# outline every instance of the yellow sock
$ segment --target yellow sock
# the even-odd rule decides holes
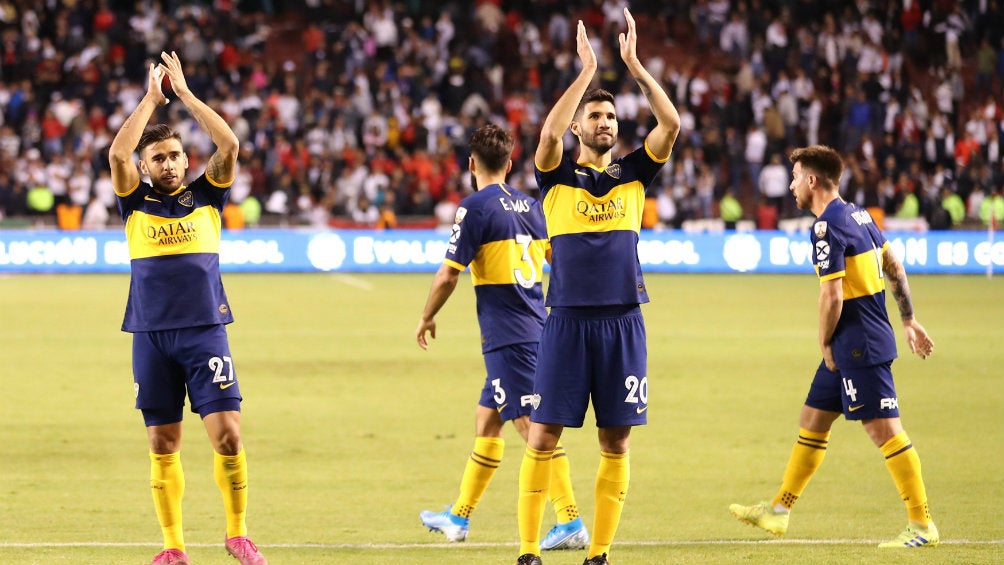
[[[907,508],[909,521],[927,527],[931,522],[926,491],[922,476],[920,459],[904,430],[882,445],[880,449],[886,460],[886,465]]]
[[[214,479],[223,497],[226,521],[227,538],[248,535],[245,521],[247,502],[247,467],[245,453],[243,449],[235,456],[225,456],[214,452]]]
[[[557,518],[557,523],[566,523],[578,518],[579,514],[570,479],[570,465],[563,447],[559,443],[552,456],[550,485],[548,499],[553,505]]]
[[[600,452],[601,457],[595,484],[595,509],[591,542],[587,557],[591,558],[604,553],[608,553],[618,526],[630,479],[630,464],[628,452],[619,454]]]
[[[540,555],[539,534],[542,520],[543,508],[547,498],[550,480],[553,451],[539,451],[527,446],[521,464],[519,477],[518,524],[521,542],[520,547],[520,554],[530,553]]]
[[[469,518],[491,481],[502,460],[504,449],[504,439],[495,437],[476,437],[474,448],[466,465],[462,478],[459,496],[451,511],[454,515]]]
[[[815,432],[800,428],[798,439],[794,445],[785,469],[781,487],[771,502],[775,507],[779,504],[790,510],[807,485],[809,481],[821,464],[824,458],[828,444],[829,432]]]
[[[164,540],[164,548],[185,551],[185,547],[182,526],[182,502],[185,486],[185,480],[179,452],[168,454],[156,454],[150,451],[151,467],[151,489],[156,512],[161,527]]]

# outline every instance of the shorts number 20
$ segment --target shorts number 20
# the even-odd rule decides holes
[[[634,375],[628,375],[625,379],[624,385],[628,392],[624,402],[637,404],[638,403],[647,404],[647,376],[640,379]]]

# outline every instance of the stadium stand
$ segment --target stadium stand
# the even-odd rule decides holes
[[[469,191],[465,144],[470,131],[485,121],[498,122],[518,134],[511,185],[534,194],[532,156],[540,121],[575,69],[573,23],[580,18],[589,26],[601,64],[599,84],[617,95],[623,148],[635,145],[648,117],[645,102],[626,76],[615,45],[625,0],[425,2],[318,0],[291,2],[216,0],[199,2],[99,0],[39,3],[26,0],[0,0],[0,226],[56,225],[56,207],[78,207],[100,224],[103,214],[87,207],[104,207],[113,226],[118,218],[105,176],[107,144],[144,87],[146,63],[163,49],[176,49],[185,65],[191,87],[229,119],[242,141],[239,171],[231,197],[236,205],[251,199],[261,214],[256,225],[360,227],[429,227],[447,223],[459,199]],[[841,190],[845,197],[919,229],[981,226],[981,212],[1004,194],[1000,139],[1004,134],[1004,9],[1001,4],[939,0],[875,3],[748,0],[668,1],[633,7],[641,35],[639,52],[650,58],[682,114],[685,124],[673,158],[651,190],[673,201],[655,227],[719,226],[717,201],[730,188],[742,204],[745,228],[757,219],[762,172],[772,155],[809,142],[827,143],[841,150],[849,164]],[[211,149],[180,105],[168,105],[161,116],[183,132],[195,175]],[[949,195],[960,196],[968,209],[961,221],[950,220],[940,202]],[[39,187],[52,193],[55,205],[46,211],[29,207],[28,193]],[[798,219],[790,202],[779,210],[780,220]],[[359,213],[363,198],[379,213]],[[705,164],[713,176],[700,179]]]

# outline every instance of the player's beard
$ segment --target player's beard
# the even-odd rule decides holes
[[[184,177],[179,175],[171,181],[177,185],[175,186],[167,186],[159,179],[150,178],[150,183],[156,191],[166,194],[170,194],[179,189],[184,183]]]
[[[808,198],[808,195],[805,194],[806,198],[800,198],[797,189],[796,190],[790,191],[795,201],[796,208],[802,210],[811,211],[811,202]]]
[[[470,174],[470,183],[473,191],[475,191],[475,192],[479,190],[477,183],[476,177],[472,171]]]
[[[616,138],[612,132],[604,132],[609,134],[609,142],[606,141],[600,142],[597,134],[586,134],[581,137],[581,143],[589,148],[598,154],[604,154],[610,151],[614,146],[616,142]]]

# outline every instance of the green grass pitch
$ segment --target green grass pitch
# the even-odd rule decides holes
[[[816,344],[816,281],[810,272],[803,276],[735,275],[648,275],[652,302],[644,307],[649,335],[650,424],[633,433],[631,486],[610,561],[617,564],[824,564],[1003,563],[1004,545],[1004,281],[982,277],[914,276],[911,280],[916,310],[937,344],[934,356],[925,362],[908,353],[899,327],[901,358],[894,365],[904,423],[921,456],[932,509],[944,540],[941,547],[916,551],[877,550],[876,543],[897,534],[906,522],[905,511],[879,454],[856,423],[837,422],[825,462],[796,507],[787,537],[779,542],[736,522],[726,510],[730,502],[752,502],[774,495],[796,432],[798,411],[819,356]],[[514,430],[508,429],[504,463],[475,513],[468,542],[449,546],[421,527],[417,513],[453,502],[473,438],[473,412],[483,377],[473,293],[466,275],[439,318],[438,337],[427,352],[419,350],[412,336],[433,275],[224,274],[237,322],[230,327],[231,346],[244,395],[244,437],[250,463],[249,531],[273,564],[512,564],[517,554],[516,487],[522,444]],[[159,549],[160,535],[148,490],[147,444],[140,415],[133,408],[129,336],[119,331],[129,280],[121,274],[0,277],[0,565],[146,564]],[[197,417],[187,413],[182,453],[187,481],[184,508],[186,539],[193,565],[233,564],[223,549],[222,503],[211,476],[211,450]],[[567,429],[564,438],[582,513],[592,516],[592,485],[598,458],[592,415],[582,430]],[[545,553],[546,565],[580,565],[585,552]],[[548,507],[544,530],[554,522]]]

